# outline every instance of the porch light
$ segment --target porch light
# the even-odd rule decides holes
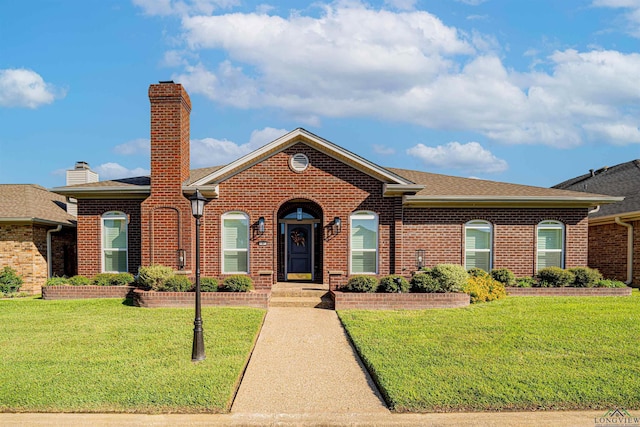
[[[197,219],[201,218],[204,213],[204,207],[208,200],[200,193],[197,188],[196,191],[189,199],[191,203],[192,215]]]
[[[421,249],[419,249],[415,251],[416,257],[416,266],[417,270],[421,270],[424,266],[424,261],[425,251]]]
[[[336,234],[340,233],[341,229],[341,220],[339,217],[335,217],[333,222],[334,234]]]
[[[185,266],[186,251],[183,249],[178,249],[177,252],[178,270],[184,270]]]
[[[192,362],[202,361],[206,358],[204,344],[201,311],[201,295],[200,272],[200,220],[204,213],[204,206],[208,201],[196,188],[196,192],[189,199],[191,203],[192,213],[196,220],[195,235],[195,254],[196,258],[195,267],[195,277],[196,281],[195,288],[195,308],[194,331],[192,350]]]
[[[263,234],[265,230],[265,219],[264,217],[260,217],[258,221],[258,232],[259,234]]]

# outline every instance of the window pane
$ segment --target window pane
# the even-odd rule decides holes
[[[247,249],[248,227],[248,221],[245,219],[224,219],[224,233],[223,237],[224,245],[224,249]]]
[[[490,271],[490,252],[478,252],[468,251],[466,254],[466,263],[465,267],[467,270],[475,267],[480,268],[488,272]]]
[[[538,261],[537,266],[538,270],[548,267],[562,267],[562,251],[552,252],[538,252]]]
[[[480,229],[476,228],[467,228],[466,231],[466,240],[465,238],[466,249],[490,249],[490,237],[491,233],[489,228],[484,228]]]
[[[126,238],[126,225],[124,219],[103,219],[103,247],[106,249],[126,249],[127,245]]]
[[[109,272],[127,272],[127,251],[120,251],[104,250],[104,271]]]
[[[352,221],[352,228],[351,232],[352,242],[352,250],[367,249],[375,250],[377,246],[377,221],[374,219],[354,219]]]
[[[376,251],[368,251],[366,252],[353,250],[352,253],[352,273],[376,273]]]
[[[224,251],[224,273],[243,272],[248,272],[247,257],[247,251]]]
[[[538,229],[538,250],[558,249],[562,249],[562,229]]]

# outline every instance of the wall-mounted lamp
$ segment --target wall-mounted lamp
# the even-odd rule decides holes
[[[265,230],[265,219],[264,217],[260,217],[258,221],[258,232],[259,234],[263,234]]]
[[[341,229],[341,220],[339,217],[335,217],[333,223],[333,230],[334,234],[336,234],[340,233]]]
[[[177,252],[177,258],[178,270],[184,270],[185,266],[186,255],[186,251],[183,249],[178,249]]]
[[[415,251],[416,261],[416,266],[417,270],[421,270],[424,266],[424,263],[425,251],[421,249],[419,249]]]

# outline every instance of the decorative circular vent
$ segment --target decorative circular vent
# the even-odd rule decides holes
[[[306,154],[298,153],[291,156],[290,161],[290,165],[291,169],[297,172],[302,172],[308,168],[309,164],[309,160]]]

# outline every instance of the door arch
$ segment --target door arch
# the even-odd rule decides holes
[[[322,209],[317,203],[304,199],[296,199],[284,203],[278,211],[278,281],[307,281],[311,282],[322,281],[323,247]]]

